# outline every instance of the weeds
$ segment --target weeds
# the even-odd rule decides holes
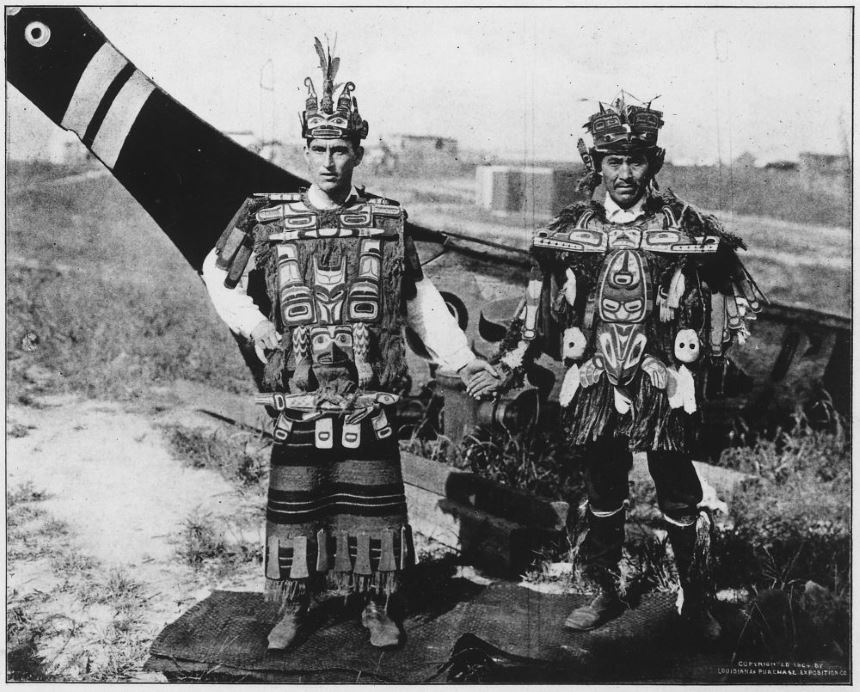
[[[218,516],[196,507],[188,514],[176,539],[177,553],[182,562],[196,570],[204,570],[213,572],[219,577],[231,572],[240,564],[254,562],[262,565],[263,556],[262,549],[258,542],[249,545],[242,537],[242,526],[236,520]]]
[[[78,594],[80,602],[84,605],[91,605],[96,603],[108,605],[118,611],[128,611],[139,607],[144,600],[144,588],[142,584],[134,579],[124,568],[112,568],[107,575],[91,583],[81,584]]]
[[[114,569],[103,575],[96,561],[78,554],[63,542],[59,533],[54,532],[36,546],[21,551],[10,559],[33,559],[47,550],[52,556],[49,564],[52,573],[43,577],[55,583],[53,588],[22,593],[14,588],[7,597],[7,675],[9,681],[119,681],[127,679],[140,670],[146,657],[151,638],[143,626],[144,607],[148,600],[142,584],[124,570]]]
[[[6,349],[9,356],[9,389],[12,399],[34,387],[23,375],[31,365],[40,365],[52,373],[51,380],[39,384],[57,391],[75,391],[85,395],[132,399],[152,385],[182,378],[203,382],[232,391],[242,391],[247,375],[241,358],[205,297],[205,290],[168,239],[110,176],[61,186],[10,192],[7,207],[7,255],[27,261],[15,264],[15,271],[6,273]],[[30,351],[22,347],[23,336],[31,334],[38,336],[38,348]],[[62,272],[49,265],[60,258],[69,267]]]
[[[726,585],[751,584],[761,587],[785,588],[789,583],[810,579],[832,588],[839,582],[846,583],[850,561],[850,517],[851,479],[850,446],[844,433],[821,432],[804,425],[802,420],[790,431],[780,431],[771,439],[761,439],[750,449],[731,448],[724,453],[721,463],[755,475],[761,480],[743,486],[732,500],[733,525],[717,530],[715,545],[717,579]]]
[[[39,502],[45,500],[48,496],[44,491],[36,490],[31,480],[26,482],[8,491],[6,496],[7,506],[7,511],[23,503]]]
[[[19,423],[13,423],[7,427],[7,438],[17,439],[28,436],[31,430],[35,429],[35,426],[18,424]]]
[[[461,449],[449,438],[440,434],[432,439],[428,439],[414,435],[407,440],[401,440],[400,445],[401,450],[414,454],[435,462],[446,463],[459,468],[463,467],[464,463]]]
[[[6,640],[7,652],[7,681],[49,681],[53,679],[44,669],[44,662],[39,655],[38,644],[45,631],[34,611],[39,594],[31,593],[24,596],[14,590],[7,598]]]
[[[64,535],[68,532],[66,525],[49,517],[39,503],[49,497],[43,490],[37,490],[29,480],[7,492],[7,559],[13,559],[32,553],[45,535],[52,537]],[[32,530],[36,523],[41,521],[37,531]]]
[[[622,591],[627,599],[635,601],[644,594],[652,591],[665,592],[676,592],[679,587],[677,572],[671,553],[668,536],[648,532],[635,541],[628,541],[623,554],[620,567]]]
[[[583,484],[577,452],[569,447],[561,434],[556,431],[536,428],[519,434],[513,434],[506,429],[486,430],[466,438],[462,445],[462,457],[466,468],[480,475],[521,490],[545,497],[570,501],[577,505],[582,490]]]
[[[265,487],[268,471],[268,454],[271,444],[260,435],[244,432],[237,432],[229,434],[176,425],[164,427],[173,455],[193,468],[205,468],[217,470],[229,481],[238,481],[245,487]]]
[[[39,504],[49,496],[28,481],[10,490],[7,495],[7,559],[11,576],[22,563],[29,562],[38,572],[37,586],[26,592],[12,585],[7,592],[7,680],[13,681],[121,681],[141,670],[151,639],[142,622],[148,597],[142,584],[124,570],[114,569],[104,574],[96,560],[84,554],[69,539],[72,532],[67,524],[51,516]]]

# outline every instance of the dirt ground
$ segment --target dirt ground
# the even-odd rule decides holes
[[[13,498],[6,513],[11,527],[7,549],[7,599],[12,606],[23,602],[28,623],[37,630],[32,644],[44,674],[62,680],[131,678],[137,680],[160,679],[137,672],[150,642],[160,629],[214,589],[261,590],[262,570],[254,562],[233,565],[221,575],[191,566],[180,557],[190,517],[210,517],[213,525],[233,534],[226,539],[262,544],[262,498],[248,497],[214,470],[191,468],[172,455],[160,426],[165,424],[214,429],[219,424],[191,410],[150,403],[145,407],[65,396],[35,398],[29,406],[12,404],[7,411],[7,476],[7,488]],[[28,496],[16,504],[15,496]]]

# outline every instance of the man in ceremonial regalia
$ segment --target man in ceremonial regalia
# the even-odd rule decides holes
[[[675,197],[671,192],[659,193],[655,178],[666,152],[656,145],[663,114],[647,105],[626,103],[624,91],[613,104],[603,105],[585,124],[595,143],[591,149],[578,142],[588,173],[583,185],[592,193],[601,181],[607,194],[602,202],[574,203],[534,236],[531,250],[533,265],[526,294],[500,351],[497,366],[506,380],[501,389],[520,378],[529,363],[543,351],[563,359],[568,369],[561,388],[562,421],[570,444],[582,452],[588,498],[587,531],[578,553],[584,574],[596,584],[597,596],[590,604],[574,611],[564,625],[572,630],[592,630],[621,613],[624,607],[618,588],[632,452],[645,452],[674,554],[683,594],[682,615],[705,637],[717,638],[720,627],[708,611],[709,579],[700,547],[707,535],[705,515],[700,515],[702,488],[691,458],[705,371],[721,364],[730,342],[745,342],[748,324],[764,298],[736,256],[743,241],[723,230],[718,221]],[[476,373],[468,390],[478,396],[499,388],[489,373]]]
[[[396,646],[402,633],[388,613],[389,598],[398,590],[400,575],[414,559],[400,467],[394,403],[408,386],[402,328],[408,324],[419,336],[436,362],[468,379],[479,371],[495,378],[494,368],[473,355],[464,336],[433,284],[423,276],[413,242],[404,231],[405,211],[394,201],[367,194],[352,185],[353,168],[361,163],[368,125],[359,114],[352,81],[344,84],[335,102],[334,83],[340,60],[315,40],[323,74],[322,96],[318,98],[311,78],[304,80],[309,91],[301,121],[311,185],[304,193],[262,192],[247,199],[204,264],[203,276],[217,312],[234,332],[252,340],[265,365],[261,379],[263,392],[257,399],[276,415],[267,508],[265,568],[267,598],[281,604],[282,617],[269,636],[269,648],[286,648],[294,638],[314,595],[325,591],[350,594],[364,603],[361,619],[374,646]]]

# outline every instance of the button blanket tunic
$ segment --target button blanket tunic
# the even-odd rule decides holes
[[[245,337],[264,319],[269,318],[282,336],[280,348],[268,354],[261,384],[268,396],[259,397],[276,415],[267,506],[266,591],[268,598],[286,603],[328,589],[389,594],[397,589],[399,574],[413,562],[413,549],[399,460],[394,403],[404,385],[406,372],[402,327],[407,324],[421,337],[435,361],[455,371],[475,359],[464,336],[432,283],[423,276],[413,243],[404,230],[405,213],[396,203],[354,191],[339,209],[317,209],[307,193],[254,195],[246,201],[203,266],[203,277],[217,312],[233,331]],[[245,248],[245,269],[230,265],[242,253],[228,237],[232,230]]]

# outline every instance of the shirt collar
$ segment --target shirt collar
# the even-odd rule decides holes
[[[644,206],[647,196],[643,194],[637,202],[628,209],[622,209],[611,197],[608,193],[605,195],[604,206],[606,212],[607,222],[624,223],[633,221],[644,215]]]
[[[351,186],[350,193],[342,205],[332,205],[331,201],[313,184],[307,190],[308,199],[315,208],[323,210],[328,209],[335,209],[341,206],[346,206],[358,197],[358,192],[355,186]]]

